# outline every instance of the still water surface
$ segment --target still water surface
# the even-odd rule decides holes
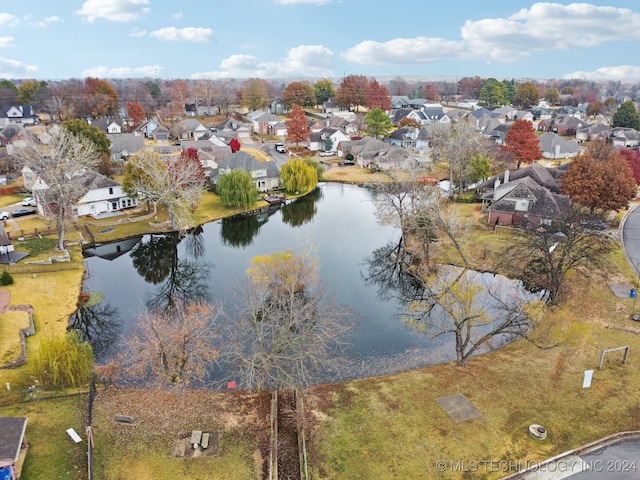
[[[456,359],[451,337],[444,336],[434,340],[425,334],[409,329],[398,316],[403,306],[397,298],[383,294],[385,288],[368,283],[368,260],[379,249],[398,242],[400,234],[395,228],[379,225],[375,217],[371,190],[353,185],[321,184],[313,194],[268,213],[212,222],[178,242],[172,237],[147,235],[139,239],[107,245],[85,252],[86,277],[83,289],[102,292],[106,298],[102,305],[114,309],[113,315],[101,326],[79,325],[92,337],[99,359],[104,360],[117,350],[117,339],[131,333],[136,317],[146,305],[162,308],[171,293],[185,298],[202,296],[216,303],[223,302],[237,283],[242,281],[251,257],[287,250],[301,251],[311,245],[320,266],[320,274],[329,294],[335,296],[336,304],[347,304],[359,317],[359,322],[347,339],[348,344],[343,354],[347,359],[340,371],[329,372],[317,381],[338,381],[400,371],[419,366]],[[224,380],[225,372],[214,372],[212,380]]]

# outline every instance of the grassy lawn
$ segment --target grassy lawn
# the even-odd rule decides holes
[[[111,388],[99,391],[95,407],[94,429],[101,434],[96,435],[96,478],[110,480],[135,478],[141,480],[171,480],[176,478],[237,479],[259,479],[262,466],[260,448],[268,431],[268,400],[267,396],[230,394],[202,391],[170,392],[123,390]],[[195,429],[207,432],[219,432],[219,453],[209,451],[210,455],[193,457],[193,449],[187,445],[185,457],[175,457],[174,452],[177,442],[186,442]],[[116,414],[125,414],[135,417],[134,425],[118,424],[113,420]]]
[[[0,416],[8,416],[27,417],[26,439],[29,446],[22,472],[22,479],[55,479],[78,480],[87,479],[86,438],[83,431],[87,421],[82,417],[87,405],[87,395],[76,395],[62,398],[49,398],[10,404],[0,404]],[[73,428],[86,440],[81,443],[75,445],[66,432],[66,428]]]
[[[26,312],[14,311],[11,311],[0,314],[0,365],[12,362],[19,358],[21,351],[21,345],[18,331],[29,326],[28,314]]]

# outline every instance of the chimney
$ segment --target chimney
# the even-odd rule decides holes
[[[507,170],[509,169],[505,170],[504,178],[504,182],[505,184],[509,182],[509,170]]]

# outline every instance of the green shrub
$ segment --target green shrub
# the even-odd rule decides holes
[[[10,285],[14,283],[14,281],[12,275],[6,270],[4,270],[0,276],[0,285],[3,286]]]

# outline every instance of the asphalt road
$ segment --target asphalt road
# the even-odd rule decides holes
[[[634,207],[626,216],[622,229],[622,242],[628,259],[635,269],[636,273],[640,274],[640,208]],[[636,477],[640,479],[640,474]]]
[[[640,476],[640,439],[624,441],[613,445],[603,447],[589,453],[581,455],[583,471],[565,478],[572,480],[637,480]]]

